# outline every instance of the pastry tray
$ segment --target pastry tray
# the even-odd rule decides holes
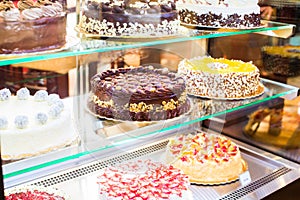
[[[251,179],[246,185],[238,180],[230,183],[217,185],[191,185],[190,189],[193,194],[194,199],[238,199],[245,198],[260,199],[268,195],[294,181],[300,177],[299,165],[284,159],[275,156],[233,139],[240,147],[241,152],[244,159],[248,165],[248,169]],[[134,144],[141,147],[132,149],[133,144],[129,141],[121,150],[109,149],[105,152],[102,151],[88,156],[88,158],[82,158],[82,163],[79,159],[78,162],[83,164],[78,167],[73,167],[65,171],[32,181],[26,184],[32,185],[58,188],[68,195],[73,200],[86,200],[84,199],[94,200],[99,199],[98,188],[96,181],[97,176],[105,167],[128,161],[148,159],[156,161],[164,162],[165,149],[168,142],[168,138],[142,144]],[[117,154],[112,152],[120,152]],[[91,160],[88,162],[85,160]]]

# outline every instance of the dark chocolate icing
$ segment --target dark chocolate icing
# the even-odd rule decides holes
[[[147,104],[160,104],[164,101],[169,101],[170,99],[177,100],[185,90],[185,83],[183,78],[178,76],[174,73],[170,72],[166,69],[153,69],[153,67],[140,67],[136,68],[129,68],[125,69],[123,68],[116,70],[108,70],[100,74],[95,75],[91,80],[92,91],[100,100],[105,101],[112,99],[116,105],[125,105],[128,103],[136,103],[143,102]]]

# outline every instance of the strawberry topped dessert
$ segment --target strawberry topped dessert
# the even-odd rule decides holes
[[[139,160],[135,162],[130,162],[117,166],[105,168],[98,177],[98,182],[100,191],[101,199],[116,200],[146,200],[151,199],[160,200],[167,199],[171,200],[174,199],[178,200],[182,199],[187,200],[192,199],[192,195],[188,188],[189,184],[188,177],[180,170],[175,168],[171,165],[166,165],[161,163],[153,162],[150,160]]]
[[[238,179],[239,175],[247,169],[246,164],[242,158],[240,151],[237,145],[229,139],[223,136],[201,132],[194,133],[196,134],[180,135],[169,140],[166,157],[168,162],[180,169],[189,176],[190,181],[194,183],[205,184],[217,184],[231,182]]]
[[[23,187],[18,187],[6,190],[5,193],[5,200],[64,200],[69,199],[62,192],[54,188],[49,188],[38,186],[25,186]]]

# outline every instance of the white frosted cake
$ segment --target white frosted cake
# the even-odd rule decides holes
[[[181,169],[184,173],[188,175],[191,182],[202,184],[217,184],[230,182],[238,179],[240,174],[244,172],[247,169],[246,164],[243,160],[239,149],[237,145],[229,139],[223,136],[214,134],[210,134],[202,132],[198,132],[195,134],[180,135],[170,139],[168,145],[167,144],[166,160],[177,168]]]
[[[184,76],[186,81],[186,87],[188,94],[207,98],[226,99],[240,99],[256,97],[264,92],[264,86],[260,82],[260,76],[259,69],[254,65],[250,62],[245,62],[238,60],[231,60],[223,58],[215,58],[204,56],[202,57],[197,57],[189,59],[185,59],[180,62],[178,68],[178,73]]]
[[[100,196],[102,200],[119,200],[142,199],[150,199],[161,200],[165,199],[174,200],[188,200],[193,199],[191,192],[189,189],[189,184],[188,177],[180,170],[175,168],[171,165],[167,165],[149,160],[139,160],[126,163],[116,166],[107,168],[99,174],[97,183],[99,184]]]
[[[0,89],[0,123],[1,145],[2,160],[11,160],[20,159],[37,155],[51,151],[68,145],[77,140],[77,134],[75,130],[71,115],[71,108],[56,94],[49,94],[43,90],[37,91],[34,95],[30,95],[28,88],[22,88],[17,91],[16,95],[11,95],[10,89]]]
[[[258,0],[179,0],[176,5],[179,12],[180,19],[183,24],[190,25],[200,26],[215,27],[243,28],[252,28],[261,26],[260,19],[260,8],[258,5]]]

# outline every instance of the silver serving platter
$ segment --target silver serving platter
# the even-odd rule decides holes
[[[191,185],[190,188],[193,194],[194,199],[220,199],[224,200],[239,199],[260,199],[268,195],[294,181],[300,177],[300,169],[298,164],[237,141],[233,140],[239,145],[243,158],[247,162],[250,175],[252,181],[244,185],[240,180],[231,183],[211,186],[205,185]],[[139,145],[134,145],[138,148],[132,149],[132,141],[123,146],[122,151],[116,151],[113,149],[108,149],[106,154],[102,152],[92,154],[85,158],[81,158],[83,164],[39,179],[26,183],[32,185],[48,187],[54,187],[58,188],[68,195],[73,200],[94,200],[99,199],[97,180],[97,176],[105,167],[128,161],[148,159],[156,161],[164,162],[164,155],[166,146],[168,142],[167,138]],[[111,152],[119,152],[117,155]],[[173,132],[173,134],[178,134],[178,132]],[[84,162],[84,160],[89,160],[89,162]],[[209,129],[204,131],[211,132]],[[80,159],[76,161],[81,163]]]

